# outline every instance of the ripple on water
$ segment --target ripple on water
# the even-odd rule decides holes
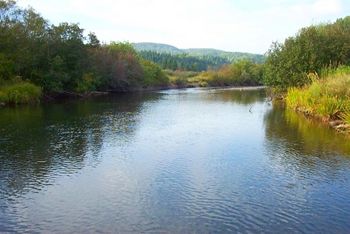
[[[343,150],[338,150],[333,146],[343,142],[338,136],[317,128],[316,136],[309,132],[304,133],[301,125],[294,126],[284,115],[284,111],[265,104],[265,95],[255,91],[191,89],[132,95],[86,100],[82,103],[50,104],[34,115],[13,115],[11,111],[5,115],[0,113],[0,130],[6,137],[0,136],[0,231],[59,233],[87,232],[118,233],[199,233],[266,232],[271,233],[308,232],[349,233],[350,205],[348,201],[350,195],[350,162]]]

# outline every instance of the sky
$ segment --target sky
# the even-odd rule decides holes
[[[265,53],[273,41],[283,42],[285,38],[295,35],[300,28],[313,24],[333,22],[337,19],[350,14],[350,0],[97,0],[17,0],[18,5],[25,7],[31,6],[54,25],[63,22],[77,23],[88,32],[95,32],[100,40],[107,43],[111,41],[152,42],[170,44],[180,48],[214,48],[229,51],[235,51],[257,53]]]

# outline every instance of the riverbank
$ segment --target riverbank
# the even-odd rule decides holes
[[[0,89],[0,107],[3,107],[11,105],[16,105],[37,104],[41,102],[53,102],[58,100],[71,99],[84,99],[92,97],[100,96],[109,95],[120,93],[125,93],[148,92],[166,90],[172,90],[192,88],[222,89],[233,90],[251,90],[264,89],[268,87],[264,86],[205,86],[205,87],[198,85],[191,84],[183,85],[170,84],[167,86],[139,87],[135,87],[127,89],[120,89],[104,91],[94,91],[83,93],[73,92],[69,91],[55,92],[46,93],[42,92],[40,88],[30,83],[26,83],[25,86],[31,88],[26,89],[22,88],[16,84],[13,88],[10,88],[11,92],[6,94],[10,97],[17,97],[17,101],[9,101],[13,99],[3,97],[2,89]],[[30,91],[31,89],[35,90],[39,89],[41,93]],[[21,95],[16,95],[16,93],[21,93]]]
[[[55,100],[60,99],[85,98],[86,98],[105,95],[109,95],[121,93],[130,93],[145,92],[149,92],[167,90],[174,90],[194,88],[210,89],[214,89],[237,90],[254,90],[265,89],[268,87],[264,86],[210,86],[204,87],[197,85],[199,86],[191,85],[177,85],[171,84],[167,86],[155,87],[143,87],[133,88],[126,90],[125,89],[121,90],[110,90],[105,92],[99,91],[90,92],[82,94],[80,93],[68,92],[52,93],[44,97],[45,101]]]
[[[29,82],[21,81],[14,83],[8,83],[4,85],[0,86],[0,106],[3,106],[11,104],[32,104],[37,103],[39,102],[41,97],[42,97],[42,89],[39,87]]]
[[[315,118],[327,124],[331,127],[340,132],[350,134],[350,73],[348,69],[341,68],[332,72],[321,78],[316,74],[308,75],[312,83],[301,88],[289,88],[285,97],[286,106],[309,117]]]

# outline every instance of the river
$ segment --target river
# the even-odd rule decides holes
[[[231,232],[306,233],[350,233],[350,147],[349,138],[278,105],[273,105],[266,97],[264,90],[216,89],[185,89],[131,94],[124,94],[32,106],[0,109],[0,232],[63,233],[82,233],[101,232],[138,233],[142,232],[163,233],[224,233]]]

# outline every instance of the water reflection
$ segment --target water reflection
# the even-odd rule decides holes
[[[53,178],[61,175],[74,173],[83,168],[86,163],[99,163],[99,153],[104,145],[114,145],[116,138],[120,145],[129,142],[137,128],[139,115],[144,103],[155,101],[160,98],[161,94],[151,94],[144,96],[136,95],[122,95],[99,98],[93,100],[75,101],[52,105],[46,105],[34,107],[26,107],[8,108],[1,110],[0,119],[1,124],[0,129],[0,191],[4,191],[9,197],[18,196],[31,189],[40,190],[42,186],[51,184]]]
[[[210,102],[227,102],[239,104],[246,105],[265,102],[266,98],[266,90],[262,88],[254,89],[235,88],[231,89],[228,88],[224,89],[212,89],[195,88],[191,89],[185,89],[165,91],[159,92],[171,96],[175,96],[179,98],[187,98],[191,100],[198,100]]]
[[[271,142],[285,142],[284,147],[289,151],[293,151],[301,155],[317,155],[320,157],[329,157],[331,158],[335,155],[350,155],[350,145],[348,141],[348,137],[336,132],[324,124],[311,119],[308,119],[300,114],[284,108],[281,104],[276,103],[273,109],[267,112],[264,120],[266,127],[266,137]]]
[[[268,104],[264,90],[224,90],[186,89],[132,95],[112,96],[33,107],[0,109],[0,231],[73,233],[98,232],[140,233],[145,232],[193,233],[262,232],[349,232],[350,205],[347,201],[350,194],[350,160],[347,139],[280,107]]]
[[[350,153],[350,147],[347,137],[337,133],[323,124],[317,122],[307,118],[291,110],[286,109],[278,103],[267,112],[264,119],[265,127],[265,150],[269,160],[269,164],[277,187],[271,187],[272,193],[281,195],[275,201],[288,204],[282,209],[279,215],[289,217],[293,223],[297,220],[296,225],[300,228],[298,232],[328,232],[333,233],[348,232],[350,228],[346,220],[350,215],[350,207],[348,203],[344,203],[344,198],[350,195],[350,191],[347,185],[350,180],[350,163],[349,159]],[[292,195],[287,201],[285,197]]]
[[[237,103],[237,104],[246,105],[265,102],[266,96],[266,91],[263,89],[254,90],[236,89],[233,90],[229,89],[221,89],[223,90],[217,89],[219,90],[212,90],[210,93],[209,91],[207,97],[206,95],[207,100],[214,101],[219,101]]]
[[[267,112],[264,120],[266,127],[266,148],[272,160],[277,164],[286,168],[293,168],[294,172],[298,173],[302,176],[312,173],[319,174],[326,173],[324,180],[332,179],[334,173],[348,167],[344,162],[344,158],[338,157],[350,157],[350,145],[348,144],[347,137],[337,133],[323,124],[305,117],[298,113],[284,108],[279,104],[275,104],[274,108]]]

